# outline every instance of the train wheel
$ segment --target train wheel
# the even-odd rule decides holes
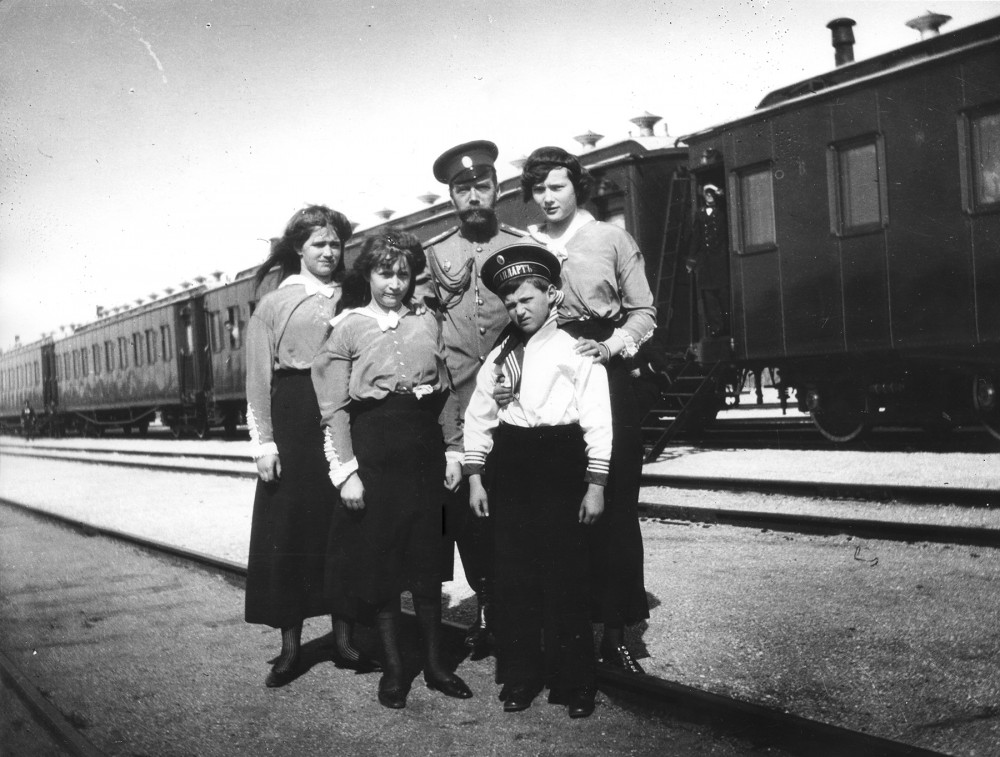
[[[180,439],[183,433],[184,427],[181,423],[177,422],[170,425],[169,428],[171,435],[174,439]]]
[[[822,409],[815,410],[810,414],[814,424],[824,437],[836,443],[849,443],[863,438],[870,429],[870,422],[864,397],[855,398],[842,394],[835,394],[825,401]]]
[[[997,396],[997,380],[995,375],[981,375],[975,377],[973,385],[973,404],[980,422],[993,437],[1000,439],[1000,400]]]

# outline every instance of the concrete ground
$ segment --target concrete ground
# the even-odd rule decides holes
[[[649,674],[791,711],[797,714],[960,755],[994,755],[1000,740],[1000,616],[1000,550],[782,534],[726,527],[709,527],[648,519],[643,523],[647,584],[653,615],[644,627],[633,629],[632,639]],[[245,562],[253,481],[0,457],[0,495],[160,540],[175,540],[188,548]],[[256,687],[274,642],[233,618],[233,638],[260,638],[260,650],[244,683]],[[473,607],[467,585],[458,580],[446,586],[450,618],[467,623]],[[673,496],[694,498],[707,506],[720,506],[742,495],[763,506],[777,506],[767,496],[674,491]],[[877,454],[866,466],[888,476],[909,475],[906,455]],[[731,453],[722,463],[732,469],[742,465],[743,453]],[[951,460],[955,477],[973,475]],[[489,688],[489,667],[484,668],[481,691]],[[974,468],[982,464],[976,459],[963,459]]]
[[[329,620],[316,618],[306,623],[302,661],[307,671],[282,689],[266,689],[261,682],[279,645],[276,631],[243,623],[243,590],[220,577],[101,537],[91,537],[0,506],[0,636],[3,649],[57,708],[104,754],[134,757],[240,757],[244,755],[385,757],[421,755],[553,756],[604,755],[610,757],[672,754],[717,757],[752,754],[782,755],[662,713],[652,713],[599,694],[597,712],[585,720],[569,720],[565,707],[547,704],[541,696],[526,713],[505,714],[496,698],[491,661],[463,662],[458,670],[475,692],[473,700],[451,700],[424,687],[418,675],[405,710],[386,710],[375,701],[378,674],[358,675],[330,663]],[[0,743],[0,754],[34,755],[42,743],[21,738]],[[419,664],[412,644],[407,655],[415,675]],[[407,622],[403,633],[410,639],[417,631]]]

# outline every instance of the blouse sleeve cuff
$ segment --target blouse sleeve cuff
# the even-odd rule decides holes
[[[251,453],[254,460],[256,460],[269,455],[278,455],[278,449],[275,442],[267,442],[255,443],[251,442]]]
[[[637,340],[634,335],[622,328],[616,328],[611,336],[605,343],[609,343],[616,338],[620,339],[623,346],[620,352],[622,356],[627,358],[634,357],[642,344],[652,337],[653,333],[653,328],[647,333]]]
[[[446,450],[446,458],[448,463],[456,462],[460,464],[464,463],[463,462],[463,452],[460,450]]]
[[[358,464],[356,457],[342,464],[338,464],[332,461],[330,463],[330,467],[329,476],[332,483],[339,489],[358,469]]]

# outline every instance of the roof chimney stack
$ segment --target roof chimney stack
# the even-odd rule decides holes
[[[952,17],[947,15],[934,13],[929,11],[926,14],[906,22],[906,26],[916,30],[920,33],[921,40],[931,37],[939,35],[939,27],[948,22]]]
[[[646,111],[640,116],[630,119],[630,122],[636,125],[639,129],[639,137],[645,137],[654,136],[654,128],[657,123],[662,120],[662,117],[654,115]]]
[[[853,48],[855,41],[852,28],[856,23],[852,18],[838,18],[828,23],[827,27],[832,31],[832,45],[835,49],[835,63],[837,67],[854,62]]]
[[[585,134],[574,137],[575,141],[581,144],[583,153],[593,150],[597,142],[605,136],[598,134],[589,129]]]

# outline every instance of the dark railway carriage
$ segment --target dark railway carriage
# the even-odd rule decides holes
[[[254,278],[257,268],[242,272],[233,282],[208,290],[204,296],[205,328],[209,359],[207,365],[210,375],[205,399],[206,415],[211,426],[223,426],[228,436],[235,433],[237,425],[245,420],[246,406],[246,367],[245,330],[256,305],[262,297],[276,286],[278,272],[273,272],[256,289]]]
[[[159,411],[163,423],[178,433],[189,428],[203,434],[208,427],[204,409],[207,377],[202,308],[202,289],[198,288],[90,324],[55,344],[55,375],[60,388],[58,409],[69,427],[86,433],[99,434],[111,426],[144,432]]]
[[[53,364],[53,338],[46,337],[33,343],[17,346],[0,354],[0,423],[4,429],[18,428],[20,421],[20,416],[26,401],[30,403],[41,431],[45,432],[49,417],[49,410],[57,399],[57,385],[54,379]]]
[[[736,366],[775,366],[826,437],[847,442],[874,425],[909,424],[942,431],[956,424],[980,421],[1000,437],[996,395],[1000,356],[1000,19],[994,19],[863,61],[769,94],[752,115],[681,138],[690,149],[690,170],[698,187],[711,182],[727,190],[730,245],[730,339],[721,344],[695,334],[702,361],[731,360]]]

